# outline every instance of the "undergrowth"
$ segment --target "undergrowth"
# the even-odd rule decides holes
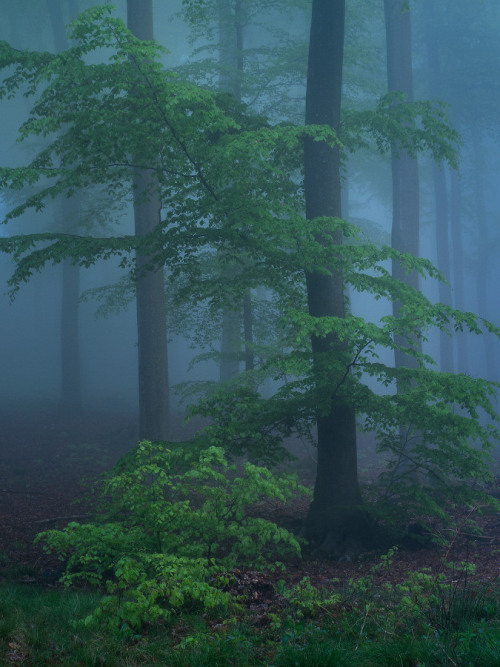
[[[50,530],[38,535],[46,551],[55,552],[67,565],[62,580],[67,586],[84,583],[99,587],[105,591],[98,605],[85,619],[87,625],[106,624],[109,630],[124,636],[132,634],[146,623],[168,620],[182,610],[228,608],[236,603],[225,589],[229,581],[227,572],[237,564],[261,568],[280,568],[282,558],[300,555],[300,543],[293,534],[269,520],[246,515],[246,508],[265,499],[273,499],[286,503],[298,491],[305,491],[292,476],[277,477],[268,470],[247,462],[240,471],[230,465],[222,449],[212,446],[197,452],[179,447],[169,448],[166,444],[143,441],[133,452],[108,478],[102,491],[106,512],[100,519],[88,524],[70,523],[62,530]]]
[[[497,590],[472,584],[469,578],[470,564],[454,564],[453,578],[423,570],[410,573],[402,583],[377,583],[382,569],[390,569],[395,550],[391,550],[367,576],[351,581],[344,587],[334,580],[327,587],[318,589],[306,578],[293,587],[282,580],[274,585],[273,602],[257,617],[248,600],[240,599],[232,609],[190,610],[185,608],[166,619],[144,624],[141,629],[125,637],[111,631],[90,626],[78,621],[93,610],[98,600],[98,594],[86,590],[44,589],[23,585],[5,584],[0,587],[0,664],[39,664],[127,666],[153,664],[165,664],[177,666],[271,665],[276,667],[321,665],[373,667],[395,665],[497,667],[500,636],[500,604]]]
[[[229,465],[222,449],[214,447],[197,451],[144,441],[110,473],[102,488],[102,514],[91,524],[70,523],[65,529],[44,531],[38,538],[47,550],[56,553],[64,563],[63,587],[50,590],[6,583],[0,589],[0,664],[120,665],[242,665],[307,666],[450,665],[497,667],[500,638],[500,591],[471,584],[472,563],[448,563],[438,575],[426,569],[408,573],[403,581],[396,581],[391,568],[397,549],[386,552],[368,574],[342,585],[336,579],[319,589],[307,576],[293,586],[287,579],[286,563],[301,554],[298,538],[271,521],[248,514],[246,509],[268,498],[285,503],[301,490],[294,477],[277,477],[267,470],[249,463],[238,469]]]

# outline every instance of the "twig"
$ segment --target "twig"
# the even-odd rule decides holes
[[[73,515],[54,517],[35,521],[36,524],[52,523],[60,521],[66,521],[80,519],[85,519],[94,516],[90,514],[83,514],[81,515]]]

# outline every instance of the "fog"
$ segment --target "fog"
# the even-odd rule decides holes
[[[500,165],[498,112],[500,99],[498,78],[500,9],[496,0],[477,2],[442,0],[435,9],[433,28],[429,28],[428,3],[412,3],[414,90],[416,99],[435,98],[432,82],[433,63],[428,62],[426,38],[439,44],[440,64],[438,97],[447,104],[447,113],[462,139],[458,176],[447,166],[441,165],[445,185],[450,263],[450,304],[477,313],[499,326],[500,243],[498,169]],[[7,283],[15,268],[14,260],[4,253],[0,254],[0,399],[3,405],[37,405],[51,410],[61,403],[61,354],[62,264],[44,267],[12,295]],[[126,274],[114,258],[80,270],[78,318],[83,409],[138,414],[137,329],[134,299],[119,310],[98,317],[99,304],[91,290],[118,282]],[[243,99],[254,113],[266,113],[272,122],[303,122],[307,49],[309,3],[293,5],[285,15],[270,9],[263,25],[255,15],[243,29],[244,64],[250,80],[243,87]],[[348,2],[344,72],[345,108],[364,108],[386,92],[387,86],[383,2]],[[390,243],[392,212],[390,155],[380,156],[374,150],[364,148],[352,154],[345,163],[343,202],[344,214],[377,243]],[[179,69],[180,76],[196,76],[189,68],[208,57],[217,58],[217,50],[209,47],[218,31],[207,34],[203,23],[195,28],[181,14],[182,2],[153,2],[155,38],[169,50],[162,61],[168,69]],[[54,37],[45,2],[0,0],[0,39],[10,41],[16,48],[55,51]],[[479,337],[462,334],[450,338],[454,371],[499,381],[499,342],[488,334]],[[0,101],[0,153],[2,166],[24,165],[40,147],[35,139],[16,143],[17,128],[28,117],[30,100],[19,96]],[[170,388],[192,380],[219,380],[219,367],[216,358],[190,367],[193,356],[209,351],[197,342],[177,333],[169,334],[168,355]],[[419,159],[420,197],[420,255],[439,264],[436,242],[435,188],[432,158],[422,154]],[[41,213],[28,212],[0,227],[0,236],[57,230],[60,201],[55,199]],[[375,322],[391,311],[391,304],[350,292],[353,312]],[[269,47],[278,44],[274,29],[281,28],[289,38],[289,62],[284,61],[282,72],[266,74]],[[110,221],[105,232],[100,219],[91,230],[98,236],[112,233],[133,234],[133,210],[129,201],[121,212],[118,223]],[[0,217],[22,200],[25,193],[3,191],[0,202]],[[439,300],[438,281],[422,280],[420,287],[430,299]],[[424,347],[439,362],[440,350],[439,335],[434,333]],[[219,75],[210,67],[195,77],[213,86]],[[126,21],[126,2],[117,0],[114,15]],[[183,412],[179,395],[171,393],[171,410]],[[63,16],[67,24],[71,5],[61,0]],[[82,0],[78,4],[81,12],[94,4]],[[92,202],[84,199],[80,211],[89,211]],[[212,351],[220,349],[220,339],[212,341]]]

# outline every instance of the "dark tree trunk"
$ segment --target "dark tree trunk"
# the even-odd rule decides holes
[[[138,251],[136,255],[137,276],[137,290],[136,294],[137,314],[139,387],[139,434],[141,439],[166,440],[169,434],[169,394],[166,315],[164,273],[163,269],[152,271],[145,270],[149,262],[149,257]],[[151,233],[160,222],[161,206],[157,184],[149,171],[135,167],[133,175],[135,234],[140,237]],[[152,0],[127,0],[127,23],[129,28],[140,40],[153,40],[153,23]]]
[[[66,412],[79,412],[82,407],[81,364],[79,329],[80,266],[72,263],[68,258],[62,261],[62,298],[60,327],[61,343],[61,379],[59,404],[61,409]],[[56,0],[47,0],[47,4],[56,51],[60,52],[68,48],[68,43],[65,32],[65,23],[61,3]],[[59,204],[60,228],[64,231],[70,228],[74,230],[79,218],[79,198],[76,194],[73,198],[61,200]],[[70,4],[70,14],[69,19],[73,20],[78,14],[78,3],[74,0]]]
[[[336,378],[331,378],[329,387],[325,388],[323,365],[333,355],[345,355],[347,351],[333,336],[323,337],[313,336],[312,341],[313,361],[319,389],[332,392],[328,398],[329,412],[318,416],[318,466],[313,498],[305,525],[305,535],[314,544],[327,551],[337,554],[356,549],[366,534],[365,518],[357,507],[361,502],[357,473],[356,430],[354,408],[334,393]],[[345,7],[345,0],[313,0],[306,99],[306,124],[329,125],[338,132],[340,123]],[[329,147],[326,143],[307,140],[305,144],[305,180],[306,216],[309,221],[320,216],[341,217],[340,149]],[[313,272],[306,275],[309,314],[314,317],[345,317],[343,279],[341,274],[326,275]],[[343,242],[341,232],[336,232],[334,242],[339,245]]]
[[[419,181],[417,161],[395,144],[392,148],[392,187],[393,199],[392,246],[399,251],[419,256]],[[413,90],[410,13],[405,0],[384,0],[386,31],[388,87],[389,91],[404,93],[408,102],[413,101]],[[392,276],[418,290],[418,274],[414,272],[407,274],[397,262],[393,262]],[[394,353],[396,367],[417,367],[414,358],[398,350]],[[394,301],[393,306],[394,315],[398,315],[401,304]],[[404,344],[404,340],[395,337],[396,344]]]

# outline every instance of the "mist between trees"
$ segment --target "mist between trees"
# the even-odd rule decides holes
[[[2,123],[0,272],[5,285],[0,333],[3,401],[42,403],[74,414],[89,409],[137,411],[139,439],[169,441],[173,414],[186,412],[203,417],[208,425],[195,444],[221,445],[229,455],[272,466],[288,459],[287,441],[303,439],[318,464],[313,497],[303,533],[310,543],[336,554],[361,551],[378,542],[378,518],[406,526],[411,517],[432,515],[444,521],[456,503],[486,503],[493,473],[489,456],[498,439],[496,407],[498,371],[496,127],[498,84],[489,73],[499,57],[497,36],[500,12],[496,2],[423,1],[408,9],[404,1],[201,0],[168,3],[135,0],[96,7],[85,1],[3,2],[0,46]],[[378,481],[366,492],[359,484],[357,442],[368,434],[377,446]]]

